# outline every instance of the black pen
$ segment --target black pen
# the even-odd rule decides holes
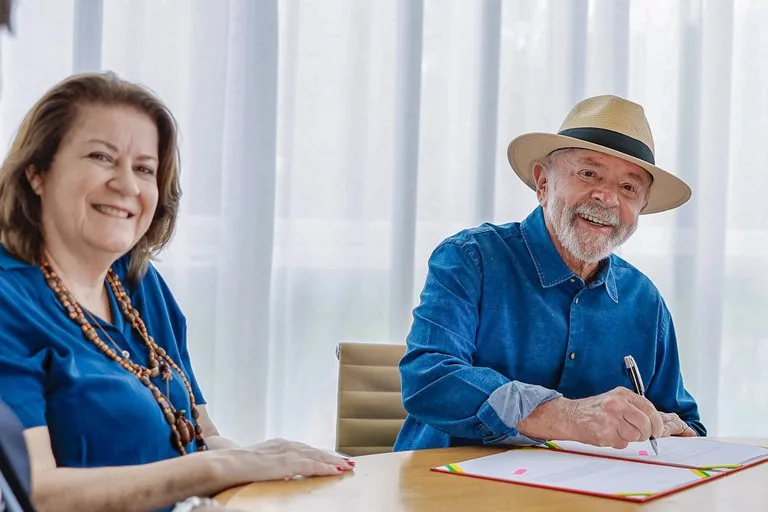
[[[641,396],[645,397],[645,391],[642,378],[633,356],[629,355],[624,357],[624,360],[634,391]],[[652,435],[649,440],[655,454],[658,455],[657,443],[654,437]]]

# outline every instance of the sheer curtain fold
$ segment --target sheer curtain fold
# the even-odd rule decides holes
[[[673,312],[686,382],[699,401],[706,426],[717,435],[760,435],[768,425],[768,391],[761,390],[759,368],[768,362],[768,321],[761,313],[768,305],[768,278],[762,265],[768,255],[768,217],[761,191],[768,178],[763,169],[768,153],[768,103],[763,99],[768,76],[767,6],[755,1],[651,0],[484,0],[476,3],[457,0],[326,0],[162,0],[20,0],[14,37],[2,37],[3,98],[0,102],[0,149],[5,149],[25,110],[50,86],[71,72],[106,68],[148,85],[167,101],[181,127],[183,201],[177,236],[158,264],[186,313],[195,370],[221,430],[244,443],[278,435],[326,446],[333,445],[336,389],[335,344],[342,340],[403,342],[424,280],[428,256],[440,240],[468,226],[521,220],[536,204],[535,195],[517,180],[506,161],[506,144],[520,132],[556,130],[573,103],[593,94],[617,94],[643,104],[654,131],[658,162],[687,180],[694,189],[693,201],[676,211],[642,218],[638,232],[618,252],[654,280]]]
[[[72,68],[74,73],[96,71],[101,69],[102,30],[103,24],[103,0],[75,0],[74,7],[73,52],[73,63]]]
[[[392,222],[390,316],[389,335],[396,339],[403,339],[407,333],[410,300],[413,289],[414,249],[416,224],[421,106],[421,71],[423,59],[422,49],[424,8],[423,0],[398,0],[397,5],[397,35],[394,104],[396,118],[394,126],[394,144],[395,166],[393,174],[393,189],[395,206],[392,210]]]
[[[733,6],[723,2],[707,2],[703,4],[702,21],[701,58],[701,112],[698,132],[700,153],[698,174],[703,178],[698,180],[696,209],[697,227],[696,231],[694,296],[693,339],[697,341],[695,347],[696,365],[692,368],[695,388],[700,395],[706,397],[719,397],[723,338],[723,315],[711,313],[723,311],[722,291],[724,286],[728,204],[728,189],[730,162],[732,90]],[[717,419],[719,400],[706,400],[701,405],[701,415]]]
[[[494,190],[497,155],[504,155],[504,149],[497,147],[498,125],[499,87],[502,12],[502,0],[485,0],[482,5],[482,9],[479,34],[481,40],[478,58],[479,62],[477,80],[479,81],[476,142],[476,159],[473,167],[476,171],[475,182],[475,210],[472,222],[478,223],[494,217]]]
[[[236,438],[255,442],[264,436],[266,424],[264,413],[269,369],[268,358],[270,286],[263,278],[270,275],[272,264],[276,145],[277,67],[277,1],[230,0],[229,35],[227,59],[223,132],[220,141],[223,151],[219,172],[221,183],[219,239],[215,301],[217,313],[215,319],[217,348],[214,367],[218,388],[214,404],[216,416],[235,420],[221,425]]]

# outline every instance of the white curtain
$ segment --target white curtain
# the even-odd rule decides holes
[[[336,387],[335,345],[342,340],[403,343],[423,281],[430,252],[441,239],[467,226],[522,220],[536,204],[534,195],[517,180],[505,160],[508,140],[525,131],[555,131],[572,105],[588,95],[614,93],[644,104],[655,134],[658,162],[687,180],[695,191],[692,201],[677,211],[643,217],[636,235],[618,252],[650,276],[665,296],[675,319],[686,382],[698,400],[705,423],[714,435],[767,435],[768,399],[763,372],[768,362],[768,268],[768,214],[762,186],[768,184],[768,100],[768,4],[755,0],[396,0],[18,0],[15,35],[3,38],[0,148],[4,151],[25,110],[50,86],[73,71],[108,69],[151,87],[170,105],[181,125],[184,197],[178,234],[159,264],[189,318],[189,341],[196,372],[221,431],[244,443],[278,435],[330,447],[334,443]]]

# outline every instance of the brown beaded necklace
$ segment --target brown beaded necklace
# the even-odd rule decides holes
[[[116,273],[110,267],[106,279],[124,316],[142,338],[149,351],[148,366],[144,367],[130,360],[130,354],[126,351],[121,351],[106,331],[89,315],[98,328],[118,350],[117,352],[105,343],[85,316],[77,300],[66,287],[51,266],[47,259],[43,258],[41,268],[47,283],[67,312],[70,319],[80,327],[85,337],[95,345],[108,357],[138,378],[151,392],[162,410],[171,429],[171,445],[182,455],[186,454],[185,446],[195,440],[198,451],[205,451],[207,447],[198,421],[199,415],[191,386],[180,367],[175,363],[162,347],[158,346],[148,332],[138,310],[133,308],[130,299]],[[171,368],[177,372],[185,386],[190,400],[192,417],[196,423],[194,427],[185,414],[185,410],[177,410],[171,402],[169,391],[165,396],[150,379],[161,375],[168,388],[173,375]]]

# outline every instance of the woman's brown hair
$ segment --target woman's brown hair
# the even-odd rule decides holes
[[[31,188],[26,172],[31,168],[42,174],[49,169],[63,139],[72,127],[82,105],[128,106],[146,114],[154,121],[159,134],[158,200],[157,208],[149,229],[130,251],[129,280],[136,282],[146,271],[149,263],[170,240],[175,228],[181,192],[179,178],[178,132],[174,117],[162,101],[146,88],[124,80],[111,72],[74,75],[62,81],[47,92],[29,111],[21,124],[0,171],[0,240],[11,254],[30,264],[39,264],[43,242],[40,199]]]

